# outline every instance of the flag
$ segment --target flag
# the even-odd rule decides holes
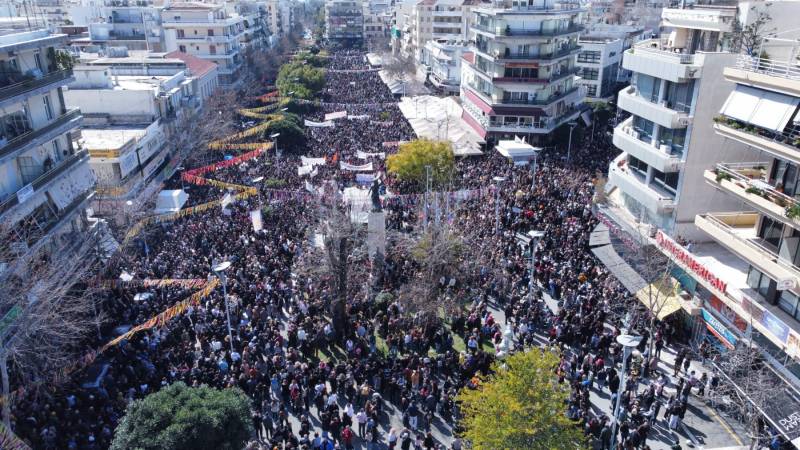
[[[257,232],[263,229],[262,216],[261,210],[254,210],[250,212],[250,216],[253,226],[255,232]]]

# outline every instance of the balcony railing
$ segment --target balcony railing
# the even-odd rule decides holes
[[[56,129],[81,116],[80,110],[76,108],[71,110],[60,116],[50,123],[45,126],[18,136],[7,142],[4,146],[0,147],[0,158],[4,157],[22,148],[36,138]]]
[[[770,59],[746,55],[740,55],[737,59],[735,67],[743,70],[797,81],[800,80],[800,66],[797,65],[796,60],[776,61]]]
[[[723,115],[719,115],[714,118],[714,122],[761,138],[787,145],[800,149],[800,130],[795,129],[790,125],[780,132],[764,128]]]
[[[35,192],[68,170],[76,166],[84,159],[89,157],[88,150],[82,150],[63,161],[50,170],[45,172],[33,181],[30,185]],[[11,194],[7,199],[0,203],[0,216],[19,204],[19,197],[15,194]]]
[[[635,44],[630,50],[633,54],[644,53],[653,55],[671,60],[676,63],[689,65],[694,64],[697,55],[686,53],[681,53],[681,49],[667,46],[666,40],[658,39],[650,39]]]
[[[563,92],[552,95],[545,99],[509,99],[503,98],[503,100],[497,103],[513,105],[524,105],[541,106],[550,104],[558,100],[568,96],[578,91],[581,87],[576,86]]]
[[[499,27],[476,24],[470,27],[472,28],[499,36],[518,36],[522,37],[529,36],[546,36],[548,37],[574,33],[582,31],[584,27],[577,25],[563,28],[555,29],[513,29],[507,26],[505,27]]]
[[[38,78],[35,78],[12,84],[6,86],[0,87],[0,100],[4,100],[38,88],[53,83],[68,79],[72,76],[72,70],[59,70],[61,71],[52,72]]]
[[[746,194],[756,195],[773,203],[779,207],[788,210],[794,207],[800,208],[800,201],[795,197],[787,195],[778,187],[769,183],[766,170],[770,163],[768,162],[745,162],[741,163],[721,163],[717,164],[714,171],[717,182],[721,182],[725,180],[736,180],[745,191]]]
[[[546,53],[536,55],[532,54],[507,53],[496,56],[497,59],[502,60],[549,60],[569,55],[581,49],[581,47],[576,45],[560,50],[556,52]]]
[[[534,78],[512,77],[492,77],[493,82],[506,82],[521,83],[544,84],[553,82],[575,74],[576,74],[579,68],[575,67],[574,68],[563,70],[557,74],[553,74],[548,78]]]

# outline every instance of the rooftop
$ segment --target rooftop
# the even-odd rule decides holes
[[[175,2],[164,8],[166,10],[211,10],[218,9],[222,8],[222,5],[211,4],[207,3],[193,2]]]
[[[117,127],[112,126],[100,128],[92,128],[90,127],[81,129],[81,135],[84,142],[84,146],[90,151],[95,150],[119,150],[131,141],[139,140],[147,134],[147,125],[140,125],[142,126],[129,125]]]
[[[195,56],[177,51],[174,51],[165,55],[168,58],[172,60],[180,60],[185,63],[190,72],[190,76],[197,77],[201,77],[207,73],[215,69],[217,65],[211,61],[199,58]]]

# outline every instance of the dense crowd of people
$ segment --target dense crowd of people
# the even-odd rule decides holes
[[[304,118],[321,122],[325,114],[343,110],[355,118],[336,119],[334,127],[306,127],[306,148],[284,154],[279,161],[271,153],[204,175],[210,179],[258,187],[260,193],[226,206],[147,228],[145,245],[135,246],[107,275],[115,279],[124,271],[135,279],[213,279],[211,267],[222,260],[233,263],[225,277],[233,324],[232,341],[227,330],[223,290],[217,289],[182,315],[110,348],[83,376],[60,387],[55,395],[25,396],[14,406],[14,430],[40,449],[104,449],[110,445],[114,430],[130,402],[180,380],[191,386],[240,387],[252,400],[252,419],[257,431],[249,448],[324,449],[343,448],[462,449],[457,433],[457,391],[474,386],[476,374],[487,373],[507,328],[513,332],[513,349],[536,345],[563,346],[559,378],[573,387],[567,413],[603,448],[608,448],[610,410],[599,416],[589,408],[589,391],[607,389],[628,413],[620,433],[625,448],[646,448],[648,434],[661,410],[680,418],[686,407],[686,386],[706,386],[693,376],[667,400],[662,374],[642,374],[640,378],[653,381],[644,391],[618,391],[620,350],[613,337],[619,334],[620,310],[634,306],[627,292],[588,251],[588,236],[596,224],[591,209],[595,172],[615,156],[602,128],[571,150],[571,161],[564,161],[564,149],[555,148],[540,156],[536,170],[515,167],[494,153],[457,162],[460,187],[486,187],[500,175],[500,228],[495,230],[495,206],[492,198],[471,199],[454,206],[456,228],[475,230],[474,240],[490,250],[486,271],[474,286],[459,286],[466,300],[463,312],[452,317],[450,325],[423,326],[389,295],[354,294],[346,306],[350,329],[338,336],[327,313],[335,295],[330,284],[299,275],[294,265],[307,251],[309,236],[316,224],[314,200],[302,194],[306,180],[315,185],[334,179],[339,188],[354,184],[353,173],[341,170],[339,161],[358,165],[371,160],[377,173],[382,169],[383,157],[359,158],[358,152],[396,152],[382,143],[414,139],[414,133],[376,72],[330,72],[322,106]],[[119,325],[138,325],[196,290],[177,286],[135,288],[134,282],[110,289],[104,306]],[[407,276],[407,262],[388,257],[378,292],[391,293]],[[186,187],[194,205],[218,199],[225,193],[216,187],[190,185],[175,177],[168,187]],[[387,226],[396,230],[420,220],[414,208],[394,203],[387,210]],[[363,53],[345,52],[328,57],[330,69],[351,70],[364,67]],[[533,266],[514,236],[529,230],[545,231],[536,245]],[[326,159],[312,178],[298,175],[299,155]],[[249,211],[261,209],[266,226],[254,232]],[[259,177],[281,181],[281,194],[271,185],[254,181]],[[665,326],[653,339],[663,344],[670,332]],[[555,314],[544,302],[545,296],[560,303]],[[643,349],[646,369],[653,360]],[[494,346],[495,351],[482,352],[483,345]]]

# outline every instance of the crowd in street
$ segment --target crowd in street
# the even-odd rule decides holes
[[[346,109],[349,115],[369,117],[337,119],[333,128],[306,127],[307,143],[301,155],[327,159],[313,178],[298,176],[299,154],[287,148],[279,161],[272,153],[203,175],[211,179],[258,187],[260,193],[229,205],[147,228],[106,276],[116,280],[123,271],[135,279],[214,279],[210,267],[223,260],[233,264],[225,275],[233,329],[229,339],[223,290],[218,288],[182,315],[110,348],[91,368],[50,394],[23,396],[13,410],[14,431],[41,449],[103,449],[109,447],[114,430],[129,403],[174,382],[242,389],[252,400],[252,419],[257,431],[249,448],[308,449],[462,449],[457,435],[455,394],[461,389],[474,387],[476,374],[487,373],[508,327],[514,334],[512,349],[541,345],[564,348],[557,376],[572,387],[567,413],[605,450],[610,442],[610,410],[598,415],[589,406],[589,391],[607,390],[623,407],[626,419],[618,433],[625,448],[645,448],[653,426],[677,427],[692,387],[712,389],[714,380],[683,372],[685,383],[666,390],[668,375],[649,370],[659,353],[643,344],[638,369],[642,390],[619,392],[620,349],[614,338],[619,332],[624,311],[638,304],[588,250],[588,237],[597,222],[591,211],[595,172],[615,156],[601,129],[574,147],[568,162],[561,147],[540,156],[535,173],[529,168],[516,168],[494,153],[457,162],[460,187],[483,187],[497,183],[493,178],[501,175],[498,230],[493,197],[464,200],[454,210],[455,228],[476,230],[472,238],[491,250],[486,271],[475,286],[461,287],[466,303],[463,312],[452,317],[449,326],[422,326],[394,300],[381,302],[367,292],[352,295],[346,307],[350,328],[339,337],[327,313],[335,295],[331,286],[299,275],[293,266],[308,250],[309,236],[316,224],[314,200],[302,193],[305,181],[315,184],[334,179],[340,188],[354,183],[352,174],[341,170],[337,162],[356,164],[372,161],[379,172],[383,166],[381,157],[358,158],[357,152],[396,152],[382,143],[414,139],[414,134],[375,72],[328,72],[323,106],[304,118],[322,122],[325,114]],[[108,291],[104,307],[117,325],[138,325],[196,290],[177,286],[142,289],[121,283]],[[379,289],[389,293],[403,282],[406,262],[388,258]],[[388,206],[387,228],[399,229],[420,219],[413,207]],[[328,57],[330,68],[351,70],[363,66],[363,54],[348,52]],[[221,198],[221,189],[185,183],[193,205]],[[543,238],[536,242],[534,264],[516,240],[516,233],[543,230]],[[665,323],[652,339],[656,350],[674,341],[670,327]],[[249,214],[261,208],[265,226],[255,232]],[[259,177],[282,181],[280,196],[272,186],[252,181]],[[546,306],[545,297],[560,303],[556,313]],[[655,423],[661,412],[667,419],[664,425]],[[464,343],[464,350],[456,350],[455,341]],[[182,185],[176,176],[169,186]]]

